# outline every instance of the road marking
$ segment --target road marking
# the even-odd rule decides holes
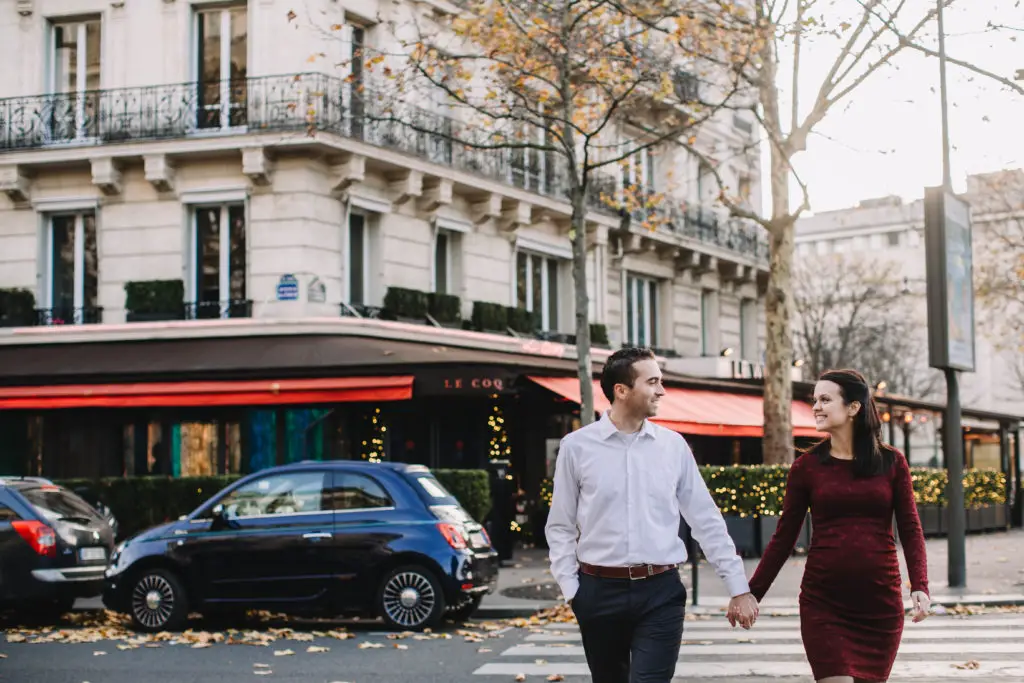
[[[916,624],[908,619],[905,625],[905,632],[911,629],[971,629],[979,627],[1024,627],[1024,616],[955,618],[938,616],[934,616],[924,621]],[[721,629],[727,622],[724,615],[717,618],[705,620],[689,620],[684,623],[684,632],[705,629]],[[799,618],[787,617],[768,617],[762,612],[760,622],[762,626],[769,618],[773,627],[791,627],[799,630]],[[578,625],[573,623],[553,623],[544,625],[545,630],[559,631],[578,631]],[[756,626],[748,632],[752,634],[761,626]],[[737,627],[737,631],[743,630]]]
[[[768,656],[781,655],[805,655],[804,647],[800,642],[779,644],[773,643],[729,643],[705,645],[684,644],[680,648],[680,656],[725,656],[748,655]],[[580,646],[559,647],[551,645],[516,645],[503,652],[502,656],[517,657],[584,657],[584,648]],[[969,648],[963,648],[972,655],[1015,654],[1024,655],[1024,642],[971,642]],[[946,642],[933,642],[909,643],[903,642],[899,650],[899,654],[949,654],[952,646]]]
[[[942,678],[1020,681],[1024,679],[1024,661],[981,661],[979,669],[957,669],[965,660],[950,661],[896,661],[889,680],[920,680],[931,681]],[[803,661],[725,662],[689,662],[681,661],[677,665],[674,677],[683,679],[758,676],[771,678],[796,676],[809,677],[811,668]],[[589,670],[585,662],[571,662],[538,664],[534,663],[498,663],[485,664],[473,673],[480,675],[514,676],[520,673],[530,676],[548,676],[556,673],[565,676],[589,676]]]
[[[950,629],[915,630],[904,629],[902,640],[955,640],[959,641],[1024,639],[1024,629],[968,629],[961,631],[954,631]],[[739,641],[800,640],[800,633],[798,629],[771,629],[766,627],[762,629],[754,628],[749,631],[724,629],[716,631],[710,629],[688,634],[684,632],[683,640]],[[578,632],[561,634],[555,633],[530,634],[525,640],[529,642],[551,642],[580,641],[582,635]]]

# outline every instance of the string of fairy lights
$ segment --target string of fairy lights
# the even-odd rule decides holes
[[[510,458],[511,452],[511,448],[506,427],[503,412],[496,400],[486,422],[490,431],[489,447],[488,456],[491,461]],[[491,398],[497,399],[496,394]]]
[[[370,462],[377,463],[382,462],[385,458],[385,454],[384,439],[386,435],[387,428],[383,421],[380,408],[375,408],[373,413],[370,417],[370,430],[369,438],[362,441],[362,459]]]

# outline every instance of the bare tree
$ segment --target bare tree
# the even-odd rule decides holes
[[[974,227],[975,271],[975,286],[978,297],[978,315],[981,331],[998,351],[1009,352],[1014,358],[1011,368],[1017,388],[1024,391],[1024,347],[1024,170],[1011,170],[1001,172],[972,176],[967,198],[971,206]]]
[[[757,97],[752,97],[770,149],[771,210],[766,218],[759,217],[732,200],[721,177],[722,201],[736,215],[760,222],[770,234],[771,267],[766,297],[766,354],[764,462],[789,463],[794,454],[790,410],[792,391],[789,372],[793,359],[791,314],[793,307],[794,222],[810,205],[809,193],[794,161],[805,148],[809,137],[837,106],[842,106],[862,84],[894,64],[899,55],[909,50],[936,57],[937,53],[922,40],[936,16],[935,4],[922,6],[902,0],[863,0],[825,5],[817,0],[754,0],[755,27],[762,37],[756,60],[736,67]],[[807,99],[804,89],[807,45],[814,44],[815,73],[824,62],[823,76]],[[949,63],[977,72],[1021,93],[1021,88],[1000,75],[990,73],[952,55]],[[797,183],[803,200],[796,208],[791,203],[791,185]],[[945,8],[956,0],[943,0]]]
[[[926,340],[921,321],[915,319],[915,311],[920,309],[914,295],[906,292],[901,284],[900,268],[897,262],[834,255],[800,262],[794,270],[794,344],[796,353],[805,361],[808,373],[815,378],[827,369],[850,367],[860,370],[873,383],[885,382],[886,391],[918,397],[929,395],[936,386],[936,375],[927,368]]]
[[[377,90],[361,87],[352,96],[367,124],[445,140],[441,161],[492,175],[501,166],[524,187],[569,201],[571,209],[566,225],[572,245],[572,271],[575,296],[575,335],[581,391],[581,418],[586,424],[594,418],[586,262],[596,234],[588,220],[594,210],[618,213],[622,231],[636,222],[653,231],[684,209],[652,189],[650,164],[640,159],[648,150],[671,156],[694,142],[697,131],[719,111],[736,104],[744,65],[757,48],[751,18],[738,9],[722,12],[698,0],[657,0],[645,4],[612,0],[463,0],[446,12],[396,14],[390,18],[395,50],[367,48],[353,57],[353,65],[379,73]],[[750,242],[758,240],[758,226],[748,226]],[[528,223],[530,218],[516,214],[507,220]],[[496,220],[504,220],[501,207],[492,207]]]

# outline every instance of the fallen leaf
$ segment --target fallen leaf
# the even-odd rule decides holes
[[[198,642],[191,645],[192,649],[202,649],[212,647],[212,645],[208,642]]]
[[[548,682],[549,681],[554,681],[552,682],[562,681],[564,680],[564,676],[560,674],[552,674],[547,677]]]
[[[384,647],[382,644],[369,642],[363,642],[358,645],[358,649],[379,649]]]
[[[526,674],[522,673],[518,673],[517,675],[516,673],[515,679],[517,682],[521,682],[526,680]]]
[[[92,656],[104,656],[108,653],[104,651],[94,651]]]
[[[270,668],[270,664],[259,663],[255,663],[253,664],[254,668]]]
[[[392,646],[396,649],[401,650],[408,650],[408,645],[396,643]]]
[[[535,664],[539,666],[547,665],[547,661],[543,659],[535,659]]]
[[[253,672],[254,675],[270,675],[274,672],[268,669],[263,669],[254,671]]]
[[[323,653],[328,652],[331,648],[320,646],[309,646],[306,651],[308,653]]]
[[[294,650],[288,649],[283,650],[277,650],[274,652],[274,656],[291,656],[295,654]]]
[[[975,670],[980,669],[981,665],[977,660],[970,660],[962,664],[953,664],[952,666],[957,669],[964,670]]]
[[[493,652],[491,648],[482,647],[478,649],[479,654],[480,653],[488,653]]]
[[[0,659],[7,659],[7,655],[2,653],[0,653]]]

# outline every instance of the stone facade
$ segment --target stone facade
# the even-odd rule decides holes
[[[514,306],[524,300],[540,303],[548,333],[574,332],[569,205],[556,195],[536,192],[493,168],[481,172],[454,158],[436,159],[436,140],[396,140],[360,132],[349,118],[343,126],[306,126],[308,116],[318,123],[329,115],[315,88],[317,75],[287,76],[312,71],[328,75],[356,25],[370,42],[384,39],[372,24],[379,12],[374,3],[319,0],[304,3],[303,16],[288,19],[293,4],[277,0],[230,4],[200,0],[36,0],[0,10],[0,59],[19,66],[0,77],[0,289],[29,289],[40,309],[95,307],[103,324],[125,322],[125,284],[138,280],[183,280],[187,302],[248,301],[244,314],[256,317],[338,316],[343,304],[379,308],[389,287],[444,291],[461,297],[463,318],[470,317],[475,300]],[[738,358],[758,365],[763,347],[763,291],[768,267],[764,252],[721,237],[729,223],[714,213],[714,229],[697,237],[665,229],[621,228],[619,217],[596,209],[588,216],[590,320],[607,325],[612,347],[632,339],[689,357],[716,356],[729,347]],[[245,64],[247,100],[227,88],[205,93],[196,85],[197,34],[212,27],[233,32],[235,40],[215,57],[203,52],[203,64]],[[715,196],[690,157],[681,152],[664,152],[654,164],[666,190],[673,201],[703,202]],[[700,145],[723,148],[750,135],[729,113],[700,130]],[[761,174],[755,154],[725,163],[721,172],[734,183],[746,184],[756,209]],[[298,300],[279,300],[278,284],[287,273],[298,281]],[[69,69],[68,50],[89,67],[83,75]],[[314,279],[324,286],[325,300],[307,296]]]

